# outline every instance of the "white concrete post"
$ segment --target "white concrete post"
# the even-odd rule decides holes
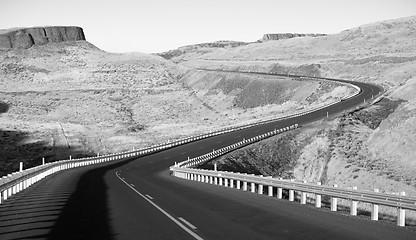
[[[259,184],[258,189],[258,194],[263,194],[263,185],[261,184]]]
[[[254,193],[255,193],[255,183],[252,182],[251,185],[251,192]]]
[[[243,183],[243,191],[247,191],[247,183],[245,180]]]
[[[372,204],[371,220],[377,221],[378,219],[378,214],[379,206],[376,204]],[[374,189],[375,192],[379,192],[379,189]]]
[[[42,161],[42,165],[45,165],[45,158],[43,156]]]
[[[241,185],[241,181],[239,180],[237,180],[236,187],[238,189],[240,189],[241,186],[239,185]]]
[[[278,199],[282,199],[282,191],[283,189],[279,187],[277,190],[277,197]]]
[[[214,171],[217,171],[217,165],[218,164],[214,163]]]
[[[300,199],[301,197],[300,202],[302,204],[306,204],[307,197],[306,192],[302,192],[301,191],[300,196],[301,194]],[[304,183],[308,182],[304,180],[303,183]]]
[[[273,186],[268,186],[268,196],[272,197],[273,195]]]
[[[306,198],[307,200],[306,196],[306,192],[301,192],[301,199],[300,203],[302,204],[306,204]]]
[[[218,185],[218,177],[214,177],[214,184],[217,185]]]
[[[356,201],[352,200],[351,202],[350,215],[355,216],[357,216],[357,211],[358,201]],[[351,189],[356,190],[357,190],[357,187],[355,186]]]
[[[321,208],[321,195],[317,194],[315,194],[315,207],[317,208]],[[317,185],[321,185],[321,182],[318,182]]]
[[[210,176],[209,179],[209,183],[212,184],[213,184],[213,176]]]
[[[219,179],[219,185],[222,186],[223,184],[223,178],[221,176]]]
[[[19,172],[22,172],[23,170],[23,162],[20,162],[19,167]]]
[[[335,197],[331,197],[331,211],[337,211],[337,198]],[[337,187],[337,184],[334,184],[333,187]]]
[[[294,201],[294,190],[289,189],[289,201]]]
[[[69,156],[69,160],[72,160],[72,156],[70,154]]]
[[[397,226],[404,227],[405,225],[405,209],[403,209],[399,207],[398,209],[397,218]],[[400,196],[405,196],[405,192],[400,192]]]
[[[234,186],[234,179],[230,179],[230,186],[228,187],[233,188]]]
[[[228,187],[228,179],[226,177],[224,180],[224,186],[227,187]]]

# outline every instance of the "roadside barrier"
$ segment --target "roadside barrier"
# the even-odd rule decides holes
[[[378,188],[373,192],[363,190],[338,188],[336,184],[333,187],[323,186],[319,183],[296,182],[294,179],[288,180],[279,179],[260,175],[222,171],[217,171],[214,164],[214,170],[199,169],[195,168],[197,166],[234,150],[251,144],[281,133],[298,128],[297,124],[283,128],[244,140],[204,155],[177,163],[170,167],[171,174],[176,177],[201,182],[218,185],[224,187],[240,189],[244,191],[249,191],[253,193],[265,194],[271,197],[275,196],[279,199],[282,199],[282,194],[284,189],[288,191],[288,197],[289,201],[295,201],[295,191],[300,197],[300,204],[307,204],[307,194],[312,194],[314,198],[315,207],[320,208],[322,196],[326,196],[330,197],[330,207],[331,211],[337,211],[337,207],[338,199],[343,199],[350,200],[350,215],[355,216],[357,215],[358,202],[368,203],[372,204],[371,219],[377,221],[378,219],[379,205],[397,208],[397,225],[402,227],[405,226],[405,209],[409,210],[416,211],[416,197],[406,197],[404,192],[396,194],[379,193]]]

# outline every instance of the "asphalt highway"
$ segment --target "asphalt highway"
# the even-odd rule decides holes
[[[358,96],[329,107],[301,117],[275,122],[205,139],[136,159],[131,159],[68,170],[51,176],[30,188],[14,196],[12,200],[0,205],[0,239],[25,239],[29,238],[44,239],[416,239],[416,232],[411,229],[398,227],[393,223],[371,221],[369,217],[352,217],[345,214],[331,212],[326,209],[317,209],[312,206],[243,191],[176,178],[170,175],[169,168],[175,162],[182,161],[190,157],[195,157],[236,142],[265,132],[295,124],[303,125],[353,107],[378,94],[381,89],[377,86],[361,83],[355,83],[363,90]]]

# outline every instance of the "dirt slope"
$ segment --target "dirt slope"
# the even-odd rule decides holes
[[[357,186],[362,189],[378,188],[386,192],[406,191],[408,195],[416,195],[416,94],[416,16],[365,25],[344,31],[338,34],[312,38],[306,37],[252,44],[231,49],[217,51],[203,55],[181,64],[188,66],[218,68],[231,70],[251,70],[268,72],[295,73],[358,80],[383,85],[387,91],[384,100],[369,108],[348,114],[329,122],[313,125],[300,134],[295,134],[297,155],[291,155],[291,158],[296,158],[296,163],[285,169],[283,176],[290,176],[309,181],[321,181],[327,185],[337,184],[342,187]],[[238,158],[231,156],[220,161],[227,168]],[[267,160],[271,154],[250,150],[246,155],[253,151],[255,156]],[[274,161],[287,161],[287,159],[277,159]],[[240,162],[244,162],[246,158],[242,157]],[[273,149],[273,142],[268,145]]]

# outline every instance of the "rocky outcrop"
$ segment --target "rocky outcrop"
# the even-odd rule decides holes
[[[85,36],[82,28],[78,27],[70,26],[54,26],[50,27],[37,27],[31,28],[15,29],[8,31],[3,31],[4,33],[0,34],[0,49],[10,49],[12,48],[25,49],[29,48],[34,45],[42,45],[46,44],[50,42],[59,42],[70,41],[85,40]]]
[[[297,37],[313,37],[326,36],[326,34],[308,34],[290,33],[279,33],[275,34],[264,34],[263,38],[259,41],[263,42],[272,40],[276,40],[287,39]]]

